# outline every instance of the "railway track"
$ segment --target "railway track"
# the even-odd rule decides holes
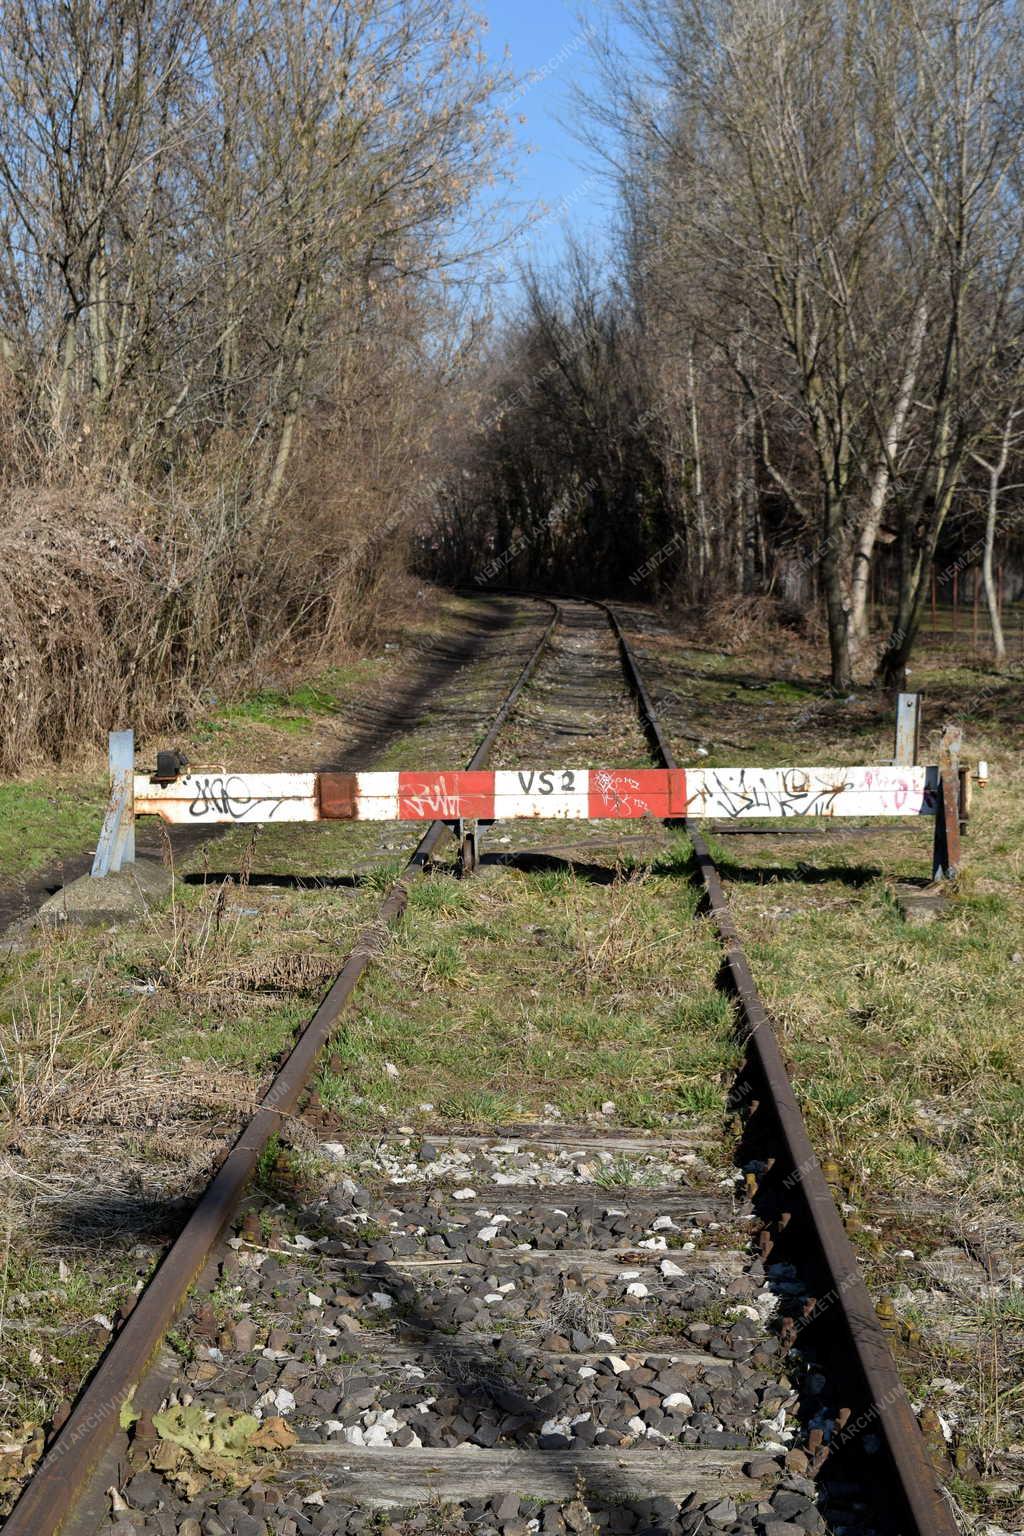
[[[745,1060],[729,1096],[739,1146],[730,1167],[706,1121],[675,1118],[656,1135],[601,1125],[521,1124],[486,1135],[392,1128],[359,1152],[330,1139],[339,1132],[314,1107],[307,1121],[340,1172],[329,1194],[286,1220],[250,1186],[266,1142],[297,1109],[352,994],[448,833],[432,824],[101,1362],[5,1525],[7,1536],[58,1532],[194,1536],[462,1530],[511,1536],[611,1533],[912,1533],[943,1536],[956,1531],[831,1194],[809,1141],[772,1026],[759,997],[708,846],[693,824],[694,874],[723,949],[720,983],[733,997]],[[468,766],[484,767],[511,724],[514,746],[587,761],[607,755],[607,711],[632,699],[655,763],[675,766],[625,628],[610,608],[559,602]],[[592,836],[542,856],[576,865]],[[189,1349],[168,1351],[165,1337],[180,1316]],[[539,857],[513,845],[497,857],[507,866]],[[552,677],[539,670],[553,645],[560,649]]]

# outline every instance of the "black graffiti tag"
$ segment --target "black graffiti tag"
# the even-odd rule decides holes
[[[208,776],[195,779],[195,794],[189,805],[189,815],[197,819],[211,815],[226,817],[232,820],[271,820],[284,802],[284,797],[254,797],[249,794],[245,779],[237,775],[229,777]],[[268,807],[256,816],[251,814],[256,807]]]
[[[779,790],[769,789],[762,778],[753,775],[748,783],[746,769],[740,771],[738,784],[726,784],[717,773],[714,777],[715,788],[723,803],[725,816],[732,820],[761,813],[767,816],[827,816],[832,814],[836,800],[850,785],[844,782],[812,790],[806,776],[795,770],[784,770]]]

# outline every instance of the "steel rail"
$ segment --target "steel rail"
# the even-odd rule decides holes
[[[378,910],[376,920],[362,931],[345,965],[295,1043],[256,1112],[237,1139],[113,1341],[2,1527],[4,1536],[56,1536],[75,1508],[93,1471],[118,1430],[121,1405],[130,1399],[193,1284],[239,1205],[246,1186],[269,1139],[297,1105],[321,1051],[364,972],[379,949],[380,927],[396,924],[408,904],[408,883],[423,873],[442,838],[452,830],[445,821],[433,821]],[[500,732],[547,647],[561,614],[557,601],[534,598],[551,604],[553,615],[468,764],[468,769],[483,768]]]
[[[727,901],[722,879],[698,824],[687,819],[685,827],[722,945],[733,991],[739,1003],[748,1040],[765,1086],[790,1168],[790,1179],[801,1194],[817,1248],[830,1278],[830,1299],[838,1304],[870,1403],[889,1454],[899,1495],[905,1506],[903,1530],[906,1536],[959,1536],[959,1529],[926,1450],[925,1443],[833,1197],[812,1144],[781,1052],[775,1027],[761,999]],[[665,767],[677,767],[632,649],[612,604],[596,603],[606,614],[618,644],[623,666],[649,742]]]

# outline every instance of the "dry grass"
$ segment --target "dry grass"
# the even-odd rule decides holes
[[[567,922],[571,928],[577,952],[577,962],[567,984],[583,998],[601,993],[609,1004],[664,966],[668,947],[679,942],[678,933],[672,931],[652,932],[637,920],[638,901],[643,886],[651,879],[650,867],[625,870],[615,865],[616,882],[607,889],[604,910],[596,912],[582,901],[580,883],[566,878],[560,893]],[[685,887],[680,893],[682,904],[687,905],[691,893]]]
[[[17,491],[0,515],[0,772],[12,775],[41,760],[61,761],[102,742],[107,730],[129,724],[142,735],[188,720],[211,693],[223,699],[256,682],[285,679],[316,657],[322,663],[373,640],[384,612],[402,597],[404,543],[399,522],[387,522],[388,506],[320,494],[310,503],[311,487],[296,483],[293,503],[264,530],[257,508],[221,488],[185,487],[171,499],[159,500],[137,487],[111,489],[91,481],[57,490]],[[383,523],[388,537],[373,536]],[[382,493],[397,498],[397,486]]]
[[[33,966],[33,986],[30,992],[24,967],[19,963],[15,976],[14,997],[5,1027],[0,1032],[0,1111],[14,1133],[31,1125],[51,1125],[78,1118],[82,1094],[89,1096],[122,1062],[137,1035],[140,1007],[119,1018],[95,1006],[93,992],[94,972],[76,998],[69,998],[59,980],[59,953],[52,944],[44,950],[41,967]],[[40,970],[44,981],[38,988]]]
[[[58,934],[42,929],[37,951],[14,959],[0,999],[0,1212],[20,1232],[80,1205],[130,1213],[132,1202],[165,1200],[195,1186],[203,1178],[234,1128],[256,1108],[268,1068],[289,1026],[273,1022],[276,1012],[291,1013],[336,970],[336,958],[277,945],[253,953],[244,872],[254,841],[249,839],[239,884],[224,881],[193,889],[123,936]],[[164,1020],[170,1007],[179,1019],[178,1038],[193,1040],[191,1049],[163,1048]],[[227,1035],[239,1043],[230,1064],[198,1049]],[[294,927],[283,912],[274,934],[294,942]]]
[[[564,1275],[561,1275],[559,1294],[553,1299],[548,1313],[547,1324],[556,1330],[568,1335],[577,1330],[584,1332],[594,1337],[611,1330],[611,1322],[608,1310],[582,1291],[569,1289]]]
[[[491,866],[470,883],[434,876],[429,884],[414,887],[402,930],[361,988],[359,1001],[318,1084],[321,1101],[352,1129],[423,1121],[422,1102],[432,1105],[428,1121],[490,1125],[545,1118],[547,1105],[555,1105],[566,1119],[587,1119],[613,1100],[618,1123],[647,1127],[689,1117],[716,1128],[724,1118],[725,1081],[737,1062],[730,1009],[713,984],[719,954],[707,925],[693,923],[694,893],[682,873],[687,854],[680,849],[647,876],[604,884],[558,870],[529,874]]]
[[[737,594],[716,599],[696,615],[696,628],[702,636],[704,644],[732,655],[750,656],[754,653],[776,652],[781,644],[789,654],[795,649],[802,651],[809,660],[820,645],[824,632],[822,620],[817,607],[806,609],[797,604],[770,596]]]
[[[224,1128],[252,1110],[259,1097],[260,1079],[248,1074],[216,1071],[197,1063],[177,1072],[147,1053],[148,1000],[113,997],[102,957],[77,986],[68,988],[62,944],[51,938],[33,958],[30,970],[19,962],[6,999],[8,1005],[0,1031],[0,1217],[23,1232],[29,1212],[68,1208],[77,1201],[92,1201],[101,1190],[110,1198],[163,1198],[180,1188],[182,1164],[188,1167],[188,1185],[207,1168],[223,1141]],[[145,1161],[137,1156],[143,1141],[149,1146]],[[198,1129],[205,1123],[211,1131],[205,1138]],[[173,1169],[164,1167],[168,1148]]]

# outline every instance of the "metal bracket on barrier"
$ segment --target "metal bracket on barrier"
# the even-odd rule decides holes
[[[468,877],[475,873],[479,863],[479,826],[477,820],[460,818],[454,825],[458,844],[457,871],[461,877]]]
[[[961,860],[960,840],[961,822],[960,797],[960,755],[962,740],[960,728],[948,724],[941,737],[938,763],[939,791],[935,822],[933,849],[933,877],[935,881],[956,879],[959,873]]]
[[[134,745],[134,735],[132,729],[109,733],[110,795],[91,870],[92,878],[102,878],[135,862]]]

